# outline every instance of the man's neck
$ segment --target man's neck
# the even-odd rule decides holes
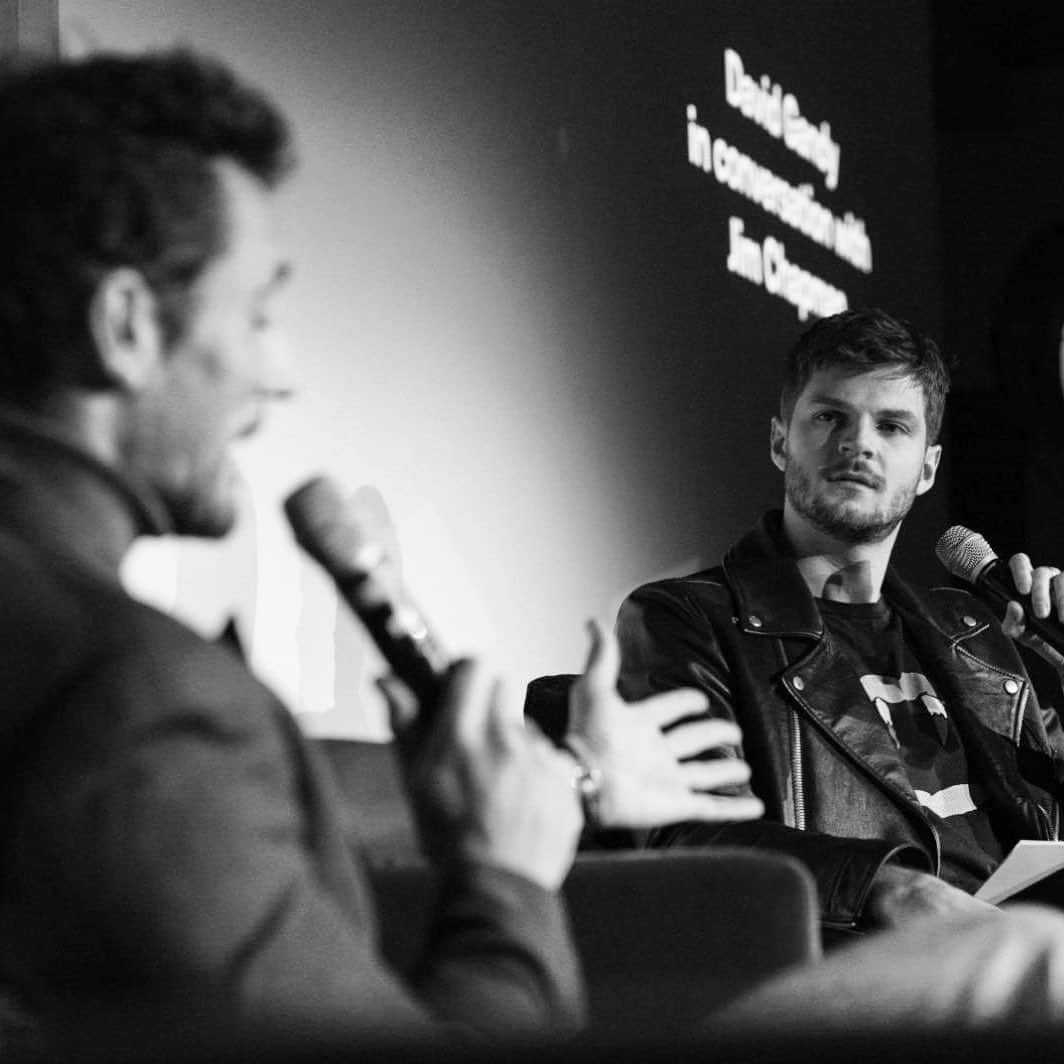
[[[115,403],[105,392],[97,396],[79,390],[71,389],[53,393],[32,406],[22,406],[0,401],[0,416],[6,421],[52,438],[109,466],[116,465],[117,448],[114,442]]]
[[[817,529],[787,504],[784,509],[783,530],[794,552],[798,569],[813,597],[848,603],[873,603],[879,600],[883,581],[897,535],[897,528],[879,542],[854,544],[827,534]]]
[[[106,485],[123,500],[134,519],[134,534],[165,535],[172,531],[169,514],[155,492],[110,461],[108,452],[113,449],[99,433],[100,417],[81,416],[73,409],[67,417],[62,416],[62,405],[52,402],[30,410],[0,401],[0,435],[22,441],[21,464],[25,464],[34,458],[88,471],[93,482]],[[49,485],[83,483],[83,479],[65,480],[52,469],[44,479]]]

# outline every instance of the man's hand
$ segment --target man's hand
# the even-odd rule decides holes
[[[753,796],[733,797],[708,793],[721,788],[745,784],[751,774],[746,763],[734,756],[704,761],[688,759],[713,748],[738,745],[742,738],[738,726],[728,721],[697,719],[676,726],[666,733],[662,729],[705,712],[706,695],[694,689],[676,689],[629,705],[616,693],[621,654],[615,636],[590,621],[591,646],[585,671],[571,690],[567,742],[587,764],[602,772],[598,810],[600,826],[642,828],[687,820],[722,821],[755,819],[764,813],[762,802]]]
[[[973,913],[1000,913],[996,907],[974,897],[931,874],[892,864],[884,864],[873,880],[864,909],[866,917],[872,925],[884,928],[901,927],[920,917]]]
[[[467,660],[455,665],[435,715],[427,729],[415,723],[415,703],[409,691],[392,676],[381,682],[389,706],[408,791],[426,856],[441,866],[463,861],[503,867],[555,891],[564,879],[575,855],[583,820],[580,805],[572,785],[574,772],[570,756],[558,750],[537,731],[524,728],[521,712],[505,706],[500,684],[483,666]]]
[[[1017,591],[1021,594],[1030,596],[1031,610],[1038,619],[1045,619],[1051,615],[1064,622],[1064,580],[1060,568],[1053,566],[1033,566],[1029,556],[1022,552],[1010,557],[1008,565]],[[1013,639],[1025,640],[1025,615],[1023,606],[1017,601],[1009,602],[1003,622],[1004,631]]]

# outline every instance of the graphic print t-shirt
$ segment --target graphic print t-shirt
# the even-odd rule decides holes
[[[950,718],[949,708],[941,701],[912,650],[899,617],[884,600],[870,605],[819,601],[823,620],[834,642],[853,664],[862,688],[898,752],[899,759],[925,813],[938,830],[942,845],[942,878],[966,890],[975,890],[1003,858],[1002,846],[994,835],[985,806],[986,798],[978,780],[971,778],[961,736]]]

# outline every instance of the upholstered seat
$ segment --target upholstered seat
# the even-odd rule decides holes
[[[819,956],[818,906],[810,874],[790,858],[746,850],[723,848],[711,851],[655,851],[579,854],[563,889],[586,978],[592,1028],[608,1035],[668,1039],[694,1033],[712,1012],[786,967],[812,961]],[[416,961],[423,941],[433,892],[433,873],[425,865],[380,867],[371,872],[380,906],[382,950],[401,971]]]

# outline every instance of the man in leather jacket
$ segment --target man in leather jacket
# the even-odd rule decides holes
[[[673,825],[651,835],[652,845],[745,844],[782,850],[803,859],[817,877],[826,930],[907,924],[916,915],[986,909],[973,895],[1017,840],[1057,838],[1064,741],[1056,712],[1040,703],[1013,640],[1023,634],[1023,610],[1011,602],[1003,624],[977,598],[957,588],[912,588],[889,565],[897,533],[915,498],[932,488],[941,453],[937,438],[949,384],[948,369],[935,344],[905,323],[875,309],[845,311],[808,329],[787,358],[779,415],[771,421],[771,458],[784,475],[785,502],[733,546],[717,568],[640,587],[622,604],[617,627],[623,650],[622,691],[629,698],[694,683],[709,695],[711,717],[737,721],[743,730],[742,754],[752,766],[751,789],[767,804],[766,820],[745,825]],[[1033,566],[1025,555],[1010,560],[1014,580],[1038,616],[1061,615],[1064,594],[1058,568]]]

